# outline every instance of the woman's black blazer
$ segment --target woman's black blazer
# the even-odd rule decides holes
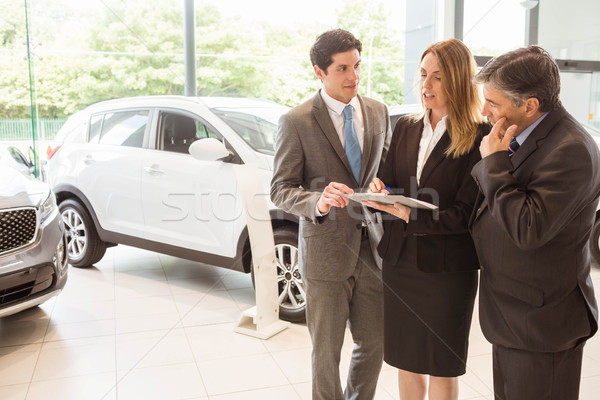
[[[479,269],[479,263],[473,242],[468,231],[468,222],[479,190],[471,175],[472,168],[481,159],[479,145],[484,134],[489,133],[490,128],[488,124],[480,125],[477,140],[469,153],[456,158],[444,154],[450,143],[450,137],[446,131],[433,150],[426,162],[421,175],[420,184],[417,185],[416,174],[419,146],[424,126],[423,119],[415,121],[408,116],[400,119],[395,128],[385,164],[379,174],[380,179],[389,187],[394,194],[401,194],[439,205],[438,211],[412,209],[409,223],[388,214],[384,214],[384,234],[379,245],[378,250],[384,261],[384,265],[394,265],[399,262],[405,248],[416,249],[417,267],[423,271],[430,272],[465,271]]]

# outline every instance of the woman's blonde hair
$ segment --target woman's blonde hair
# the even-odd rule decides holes
[[[430,53],[436,57],[440,72],[442,87],[448,106],[448,113],[446,125],[451,141],[445,155],[456,158],[469,152],[473,148],[479,126],[484,120],[480,112],[482,102],[477,84],[473,80],[476,70],[476,63],[470,51],[459,39],[447,39],[430,45],[422,54],[421,63],[426,55]],[[423,118],[423,114],[419,114],[415,119]]]

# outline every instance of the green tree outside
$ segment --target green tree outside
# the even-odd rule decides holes
[[[131,96],[184,93],[183,38],[183,7],[180,1],[137,0],[90,2],[75,3],[64,0],[27,0],[30,11],[30,34],[35,83],[35,99],[39,118],[64,118],[93,103],[107,99]],[[309,49],[319,32],[312,26],[281,26],[264,23],[249,24],[222,15],[211,5],[200,2],[196,10],[197,93],[202,96],[229,96],[260,97],[294,107],[320,87],[309,61]],[[363,42],[361,92],[391,105],[403,103],[403,44],[398,38],[399,34],[388,29],[387,13],[381,1],[364,1],[350,0],[339,10],[337,26],[350,30]],[[0,61],[4,67],[0,77],[0,118],[29,118],[30,108],[25,31],[24,1],[1,0],[3,12],[0,21]]]

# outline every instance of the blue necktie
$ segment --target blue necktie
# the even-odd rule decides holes
[[[510,142],[508,151],[509,157],[512,157],[518,149],[520,146],[515,137],[513,137]]]
[[[353,108],[351,105],[347,105],[344,109],[344,114],[345,152],[355,178],[357,182],[360,182],[360,173],[362,161],[362,155],[356,132],[353,125]]]

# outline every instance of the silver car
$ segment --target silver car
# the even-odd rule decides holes
[[[38,305],[60,293],[67,280],[67,267],[68,261],[63,224],[56,203],[55,197],[48,185],[24,175],[11,167],[0,166],[0,317],[7,316]]]

